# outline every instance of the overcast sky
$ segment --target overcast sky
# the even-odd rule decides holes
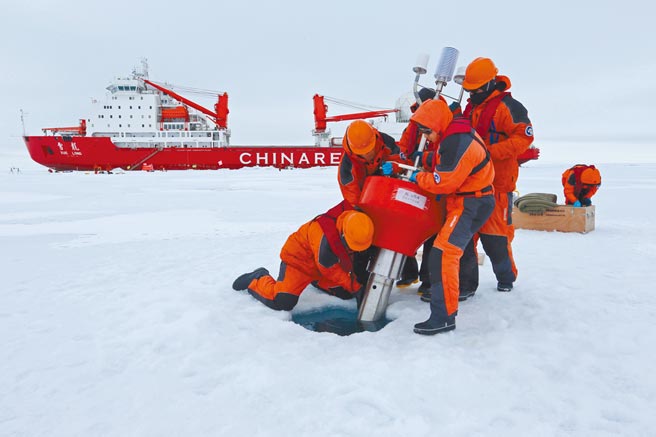
[[[0,29],[2,95],[0,148],[22,147],[19,109],[25,109],[27,134],[40,134],[40,127],[74,125],[87,115],[90,98],[104,98],[105,88],[114,76],[127,76],[142,57],[148,58],[151,79],[187,86],[227,91],[230,97],[230,123],[233,144],[312,144],[312,97],[314,93],[381,107],[392,107],[399,96],[410,91],[414,75],[411,70],[420,52],[432,55],[424,85],[433,85],[431,77],[443,46],[460,49],[459,66],[479,56],[492,57],[502,73],[511,77],[513,95],[527,107],[535,128],[536,144],[542,139],[637,139],[650,141],[656,116],[656,32],[653,19],[656,8],[651,2],[634,0],[586,2],[579,7],[575,1],[440,2],[420,0],[413,2],[334,0],[329,2],[301,1],[198,1],[170,4],[149,0],[104,2],[34,0],[3,5]],[[329,105],[329,116],[354,111],[349,108]],[[444,91],[455,95],[460,88],[450,83]]]

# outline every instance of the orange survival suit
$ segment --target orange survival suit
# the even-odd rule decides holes
[[[415,257],[407,258],[403,268],[401,278],[397,283],[397,287],[405,287],[415,282],[411,279],[418,276],[421,281],[418,291],[421,294],[427,293],[424,299],[428,301],[430,297],[429,291],[430,287],[429,266],[428,262],[432,245],[437,235],[433,235],[423,243],[423,254],[420,268]],[[473,239],[470,248],[466,248],[460,262],[460,286],[462,290],[475,290],[478,285],[478,274],[477,255]],[[410,157],[418,148],[422,136],[417,127],[417,123],[411,119],[404,131],[399,141],[399,147],[401,154]],[[435,97],[435,91],[424,87],[419,93],[422,103]],[[449,107],[455,117],[461,117],[462,113],[457,102],[453,102]],[[426,140],[424,147],[425,152],[435,152],[438,145]],[[409,108],[413,114],[419,106],[415,103]],[[446,103],[445,99],[441,95],[437,98]],[[438,199],[442,204],[444,208],[444,199]],[[411,158],[409,164],[415,165]]]
[[[580,206],[591,206],[591,198],[597,191],[601,183],[601,176],[599,170],[593,165],[578,164],[565,171],[562,175],[562,183],[564,188],[565,204],[574,204],[578,201]]]
[[[338,182],[344,199],[352,205],[357,206],[359,202],[366,177],[380,174],[380,166],[383,161],[395,160],[391,156],[399,153],[399,149],[393,137],[379,131],[363,120],[356,120],[349,125],[343,138],[343,144],[344,152],[341,158],[338,169]]]
[[[468,66],[463,87],[469,91],[471,96],[463,114],[470,119],[472,125],[483,140],[489,151],[495,171],[494,185],[496,205],[492,215],[479,231],[480,238],[483,248],[490,259],[498,284],[499,291],[509,291],[517,276],[517,269],[513,258],[511,244],[514,237],[514,227],[512,223],[512,194],[515,189],[519,171],[518,156],[528,149],[533,141],[533,128],[526,109],[521,103],[514,99],[508,91],[512,84],[507,76],[496,75],[497,69],[488,58],[478,58]],[[467,75],[472,67],[486,60],[494,69],[490,79],[496,81],[493,90],[481,103],[475,103],[476,94],[472,93],[472,88],[467,86]]]
[[[415,325],[415,332],[421,334],[433,334],[455,328],[455,317],[458,309],[459,287],[459,261],[465,248],[478,230],[488,218],[494,208],[494,190],[492,184],[495,172],[483,142],[466,118],[454,118],[446,103],[438,100],[431,100],[422,104],[412,117],[420,129],[431,130],[426,135],[432,141],[439,144],[437,153],[427,153],[423,160],[424,168],[432,168],[432,171],[419,172],[416,176],[416,181],[421,188],[432,193],[446,196],[446,217],[445,224],[438,233],[429,257],[431,308],[431,317],[425,322]]]
[[[353,247],[358,250],[365,250],[370,246],[373,235],[373,223],[364,213],[354,211],[346,202],[342,202],[323,214],[302,225],[298,230],[289,236],[280,253],[281,263],[277,280],[267,274],[253,279],[248,285],[248,292],[258,300],[272,309],[290,311],[297,303],[300,295],[309,284],[315,282],[320,289],[343,299],[350,299],[361,287],[353,272]],[[352,231],[361,234],[355,238],[360,242],[353,243],[343,234],[345,223],[357,219],[351,225]]]

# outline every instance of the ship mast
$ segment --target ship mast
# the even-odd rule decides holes
[[[24,109],[20,109],[20,116],[22,128],[23,136],[24,137],[26,136],[25,121],[25,117],[26,113],[22,110]]]

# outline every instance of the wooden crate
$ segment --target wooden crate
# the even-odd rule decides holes
[[[547,231],[574,232],[586,233],[595,229],[595,206],[581,207],[574,207],[566,205],[561,205],[555,208],[546,211],[542,214],[530,214],[519,211],[519,209],[513,209],[512,216],[512,221],[516,229],[542,230]]]

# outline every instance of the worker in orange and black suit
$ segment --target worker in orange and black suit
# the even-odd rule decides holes
[[[434,240],[435,236],[431,236],[424,244],[424,250],[420,269],[416,257],[407,257],[402,270],[400,279],[396,282],[396,287],[401,288],[406,288],[417,282],[420,278],[422,282],[419,288],[419,293],[426,291],[430,286],[428,278],[428,254]],[[399,141],[399,148],[402,156],[409,157],[416,151],[420,141],[421,135],[417,128],[416,123],[410,121],[404,130]],[[422,88],[418,93],[419,99],[421,103],[434,98],[436,94],[435,90],[428,88]],[[413,114],[420,105],[416,102],[410,106],[410,110]],[[425,145],[424,150],[432,150],[433,146],[429,141]]]
[[[572,205],[576,207],[587,206],[591,205],[591,198],[597,191],[601,183],[601,176],[599,170],[593,165],[578,164],[565,171],[562,175],[562,182],[564,190],[565,201],[567,205]]]
[[[430,317],[424,322],[416,324],[414,330],[417,334],[431,335],[455,329],[455,318],[457,314],[459,297],[459,262],[465,248],[473,236],[488,218],[494,209],[494,169],[483,141],[471,127],[468,119],[460,117],[454,119],[451,111],[445,102],[438,100],[431,100],[422,104],[412,117],[419,130],[434,144],[439,144],[437,152],[422,153],[422,167],[431,170],[413,173],[410,180],[416,180],[419,187],[433,194],[446,195],[446,219],[436,238],[429,258],[431,309]]]
[[[512,197],[515,190],[519,172],[518,156],[528,149],[533,141],[533,128],[525,107],[508,92],[511,86],[510,78],[498,74],[498,69],[490,58],[477,58],[467,66],[462,86],[470,95],[463,116],[469,118],[473,127],[483,140],[489,151],[495,171],[494,185],[496,202],[495,209],[490,218],[479,231],[480,240],[485,252],[489,257],[497,280],[497,291],[511,291],[517,276],[517,270],[512,252],[512,241],[514,237],[514,227],[512,223]],[[476,290],[471,289],[468,294],[473,295]]]
[[[381,174],[380,166],[383,161],[399,159],[399,149],[393,137],[377,130],[370,124],[362,120],[355,120],[347,127],[342,142],[344,150],[338,168],[338,181],[344,200],[354,207],[358,206],[366,178],[370,176]],[[356,275],[363,283],[367,281],[368,273],[366,269],[369,262],[376,254],[377,248],[373,246],[368,251],[356,253],[354,262]]]
[[[327,212],[316,217],[303,225],[295,232],[289,236],[280,253],[281,263],[277,280],[272,277],[267,269],[262,267],[238,277],[232,285],[235,290],[247,290],[253,297],[272,309],[289,311],[295,307],[301,294],[310,283],[316,284],[318,288],[342,299],[356,297],[363,287],[354,274],[353,261],[354,253],[367,250],[371,245],[374,230],[372,221],[366,214],[352,209],[343,201]]]
[[[432,246],[437,235],[433,235],[424,242],[421,266],[417,269],[417,262],[415,257],[407,257],[401,277],[396,286],[400,288],[404,288],[416,282],[412,273],[417,271],[421,284],[418,289],[419,294],[422,294],[422,300],[430,303],[430,282],[428,262]],[[466,249],[460,261],[460,290],[467,290],[476,289],[478,285],[478,274],[477,255],[472,239],[471,247]],[[422,135],[418,130],[415,122],[411,120],[403,133],[399,143],[401,153],[410,157],[417,151]],[[435,97],[436,92],[429,88],[422,88],[418,93],[422,103]],[[455,117],[463,116],[458,102],[453,102],[449,107]],[[427,140],[423,151],[435,151],[437,145]],[[409,108],[413,114],[419,105],[415,103]],[[463,301],[469,295],[466,291],[461,294]],[[443,97],[439,96],[440,100],[446,102]]]

